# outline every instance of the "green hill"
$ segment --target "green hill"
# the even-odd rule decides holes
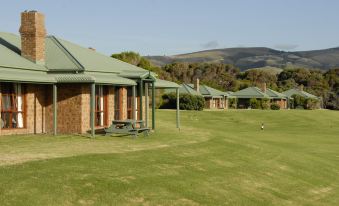
[[[255,68],[270,67],[283,68],[287,66],[292,67],[301,67],[313,69],[315,68],[323,70],[327,70],[335,67],[339,67],[339,47],[329,49],[308,51],[290,52],[280,51],[263,47],[252,47],[248,48],[232,48],[208,50],[170,56],[146,56],[152,63],[158,66],[163,66],[163,65],[175,62],[198,62],[219,63],[232,64],[238,67],[242,70],[245,70]]]

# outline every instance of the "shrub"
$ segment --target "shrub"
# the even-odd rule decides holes
[[[303,97],[299,95],[292,95],[294,108],[299,109],[302,107],[304,110],[307,106],[306,99]]]
[[[199,111],[203,110],[205,102],[203,97],[202,96],[187,94],[184,94],[180,95],[180,102],[179,106],[181,110],[199,110]]]
[[[237,99],[235,98],[231,98],[227,101],[229,101],[229,108],[236,109],[237,107]]]
[[[162,95],[162,101],[163,99],[161,106],[158,108],[163,109],[175,109],[176,107],[176,93],[174,92],[170,92],[172,93],[166,93]]]
[[[263,98],[261,101],[261,108],[266,110],[267,109],[271,108],[270,107],[270,99],[266,98]]]
[[[276,103],[272,103],[270,107],[272,111],[273,110],[280,110],[280,105]]]
[[[257,99],[253,98],[251,99],[250,100],[250,107],[253,109],[258,109],[260,107],[260,103]]]
[[[204,99],[202,96],[187,94],[180,94],[179,101],[180,101],[179,106],[180,109],[183,110],[203,110],[205,103]],[[160,107],[162,109],[176,109],[176,102],[177,104],[176,98],[176,94],[174,93],[170,93],[162,95],[163,103]]]
[[[311,109],[316,109],[320,106],[318,106],[319,102],[320,101],[316,99],[312,99],[308,98],[310,99],[306,99],[306,106],[305,104],[306,109],[313,110]]]

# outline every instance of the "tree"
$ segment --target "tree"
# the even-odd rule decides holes
[[[125,62],[142,68],[148,70],[161,74],[161,69],[158,67],[152,65],[150,61],[143,57],[138,53],[131,51],[127,52],[124,52],[116,54],[112,54],[111,57],[118,59]]]

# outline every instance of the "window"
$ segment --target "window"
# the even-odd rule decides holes
[[[127,119],[133,119],[133,98],[132,89],[133,89],[132,87],[128,87],[127,92]],[[135,114],[137,119],[140,119],[138,113],[139,110],[138,105],[140,105],[140,98],[136,96],[138,96],[138,91],[135,91],[136,98],[135,98],[136,100],[135,105],[136,103],[135,108]]]
[[[107,125],[107,88],[103,86],[99,85],[100,86],[96,86],[96,93],[95,118],[95,122],[96,126],[102,126]]]
[[[1,120],[0,124],[1,128],[24,128],[24,106],[25,104],[23,96],[22,86],[21,84],[13,83],[2,83],[1,86],[2,97],[1,98]]]
[[[121,91],[122,93],[121,89],[123,88],[115,87],[114,96],[114,119],[116,120],[120,120],[121,118],[121,104],[122,106],[121,99],[122,101],[121,96]]]
[[[132,91],[132,87],[128,87],[127,92],[127,119],[133,119],[133,113],[132,115],[133,111],[133,100]]]

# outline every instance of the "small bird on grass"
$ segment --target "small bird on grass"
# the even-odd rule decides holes
[[[261,128],[261,130],[264,130],[264,123],[262,123]]]

